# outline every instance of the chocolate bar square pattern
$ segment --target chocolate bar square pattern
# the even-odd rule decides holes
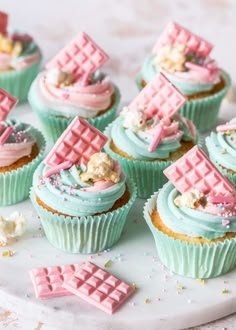
[[[150,83],[148,83],[145,87],[133,101],[133,102],[127,107],[131,109],[140,106],[145,106],[145,112],[148,117],[152,117],[156,114],[160,120],[164,117],[172,117],[186,101],[186,99],[170,81],[161,73],[155,76]]]
[[[72,293],[83,299],[93,305],[106,312],[110,314],[114,313],[128,298],[135,290],[133,287],[127,284],[104,270],[93,263],[87,262],[73,275],[69,280],[65,280],[63,287]]]
[[[164,31],[157,42],[153,49],[153,54],[157,54],[161,47],[166,46],[166,45],[175,46],[179,44],[183,44],[186,46],[185,53],[193,53],[200,57],[206,58],[210,53],[213,47],[210,43],[196,35],[192,33],[188,30],[182,27],[175,22],[171,22]]]
[[[68,295],[72,295],[73,294],[62,286],[63,282],[69,279],[74,275],[74,273],[78,271],[82,265],[82,263],[74,263],[76,264],[71,264],[59,266],[46,267],[40,268],[35,268],[30,271],[30,275],[33,285],[36,297],[42,299],[52,298],[57,297]]]

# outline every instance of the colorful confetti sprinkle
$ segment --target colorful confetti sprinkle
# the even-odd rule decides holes
[[[2,252],[2,256],[5,257],[10,257],[14,255],[14,252],[10,250],[6,250]]]
[[[110,268],[112,264],[113,263],[111,259],[107,261],[104,265],[105,268]]]

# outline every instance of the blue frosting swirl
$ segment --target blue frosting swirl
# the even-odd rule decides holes
[[[50,168],[42,162],[35,171],[33,179],[33,186],[35,194],[47,205],[58,212],[71,216],[87,216],[102,212],[108,211],[120,197],[124,194],[126,187],[125,183],[126,179],[125,175],[122,174],[119,182],[106,189],[99,191],[88,191],[81,189],[90,186],[80,180],[79,173],[80,169],[74,165],[68,170],[63,170],[59,173],[46,178],[45,173]]]
[[[226,216],[207,213],[196,209],[192,209],[187,207],[182,207],[178,208],[174,203],[174,199],[176,198],[179,193],[176,189],[172,184],[173,183],[168,182],[160,191],[157,198],[157,209],[160,216],[163,222],[168,228],[177,233],[187,235],[191,237],[202,237],[208,239],[213,239],[221,237],[224,237],[227,232],[236,232],[236,216],[232,216],[227,219],[230,221],[229,226],[221,225]],[[223,207],[219,204],[219,208]],[[220,208],[219,211],[220,214]]]

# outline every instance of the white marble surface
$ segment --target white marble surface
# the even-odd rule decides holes
[[[236,80],[236,66],[234,62],[236,46],[234,39],[236,28],[236,2],[227,0],[164,0],[125,0],[116,1],[108,0],[88,0],[84,2],[76,0],[42,0],[37,2],[30,0],[20,0],[16,1],[0,0],[0,9],[9,13],[11,25],[32,33],[37,40],[43,50],[45,63],[63,46],[81,30],[86,31],[110,56],[110,60],[103,68],[121,89],[124,104],[128,102],[136,95],[137,91],[133,80],[145,56],[149,52],[161,31],[170,20],[174,20],[212,42],[215,46],[213,55],[224,69],[230,73],[234,84]],[[35,231],[39,234],[38,227],[35,223],[29,227],[24,240],[11,247],[17,251],[13,258],[6,259],[0,256],[0,289],[2,294],[0,298],[0,329],[27,329],[46,330],[65,329],[65,325],[59,326],[58,321],[69,316],[71,303],[67,298],[65,310],[58,312],[54,309],[49,318],[47,312],[46,303],[40,304],[34,302],[32,288],[28,287],[25,273],[19,273],[19,264],[24,264],[23,270],[28,269],[32,266],[39,266],[44,264],[44,260],[55,264],[62,261],[75,262],[75,256],[65,256],[60,252],[51,248],[51,255],[44,256],[45,252],[38,247],[47,247],[47,242],[41,237],[32,240],[31,236]],[[123,278],[129,268],[129,260],[133,260],[125,236],[112,253],[113,258],[122,251],[126,251],[123,263],[116,261],[111,269]],[[221,302],[225,298],[227,310],[222,309],[217,313],[218,317],[234,312],[232,300],[236,291],[234,280],[235,276],[229,275],[228,286],[232,294],[223,296],[207,290],[208,294],[213,296]],[[212,323],[194,328],[203,330],[210,329],[236,329],[236,315],[232,315]],[[28,104],[14,110],[14,114],[19,116],[26,121],[38,125],[35,116],[31,113]],[[23,208],[30,219],[35,221],[29,202],[25,202],[18,207],[0,208],[0,214],[7,214],[11,210]],[[141,292],[139,297],[138,304],[143,303],[142,307],[144,315],[149,315],[148,309],[162,309],[158,303],[151,300],[150,304],[144,304],[143,300],[147,293]],[[236,104],[224,102],[220,115],[222,120],[233,116]],[[187,301],[192,299],[191,292],[186,289],[180,296],[186,305],[186,309],[191,309],[191,304]],[[107,257],[103,254],[100,259],[97,257],[93,260],[102,266]],[[171,294],[168,293],[168,298],[165,302],[173,308]],[[140,272],[149,276],[152,270],[140,268]],[[154,243],[150,243],[150,255],[155,253]],[[142,227],[134,226],[140,240],[140,229],[143,233]],[[105,329],[113,329],[113,324],[108,320]],[[146,249],[142,246],[139,251],[142,259]],[[164,291],[154,297],[165,297]],[[176,279],[171,278],[168,285],[175,283]],[[87,260],[89,257],[78,257],[78,260]],[[131,222],[127,228],[133,233]],[[132,213],[131,219],[135,220],[136,213]],[[180,280],[186,283],[188,288],[189,280]],[[12,292],[13,288],[18,288],[18,292]],[[146,236],[150,233],[143,228]],[[165,287],[163,278],[161,288]],[[173,286],[171,293],[176,294]],[[97,329],[94,325],[89,330]],[[121,325],[119,329],[126,329]],[[219,293],[222,288],[219,284]],[[132,240],[136,238],[131,234]],[[181,323],[176,322],[176,326]]]

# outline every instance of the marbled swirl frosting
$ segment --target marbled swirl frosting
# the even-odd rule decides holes
[[[20,70],[25,69],[31,66],[40,60],[41,56],[41,52],[40,52],[39,48],[31,37],[27,34],[20,32],[16,30],[11,30],[13,31],[9,31],[7,36],[0,35],[0,70],[6,71],[10,69],[11,70]],[[15,53],[10,51],[14,44],[14,42],[20,43],[22,48],[19,52]],[[3,48],[3,47],[7,47],[8,53]],[[5,43],[4,44],[1,48],[1,43]],[[6,41],[2,39],[6,37]],[[8,46],[5,45],[8,43]]]
[[[220,69],[218,75],[215,76],[214,79],[210,79],[203,75],[198,72],[191,70],[181,71],[177,71],[173,73],[170,73],[163,69],[159,66],[154,65],[155,57],[157,55],[151,54],[145,60],[141,69],[141,75],[142,79],[148,83],[152,80],[157,73],[162,72],[178,89],[181,93],[187,96],[203,92],[209,91],[213,88],[215,84],[219,82],[220,76]]]
[[[36,79],[33,83],[30,93],[32,98],[38,103],[38,107],[43,109],[45,114],[63,116],[65,117],[80,116],[84,118],[92,118],[98,115],[100,111],[107,110],[112,103],[112,95],[114,94],[115,90],[113,85],[108,78],[98,71],[93,75],[91,81],[88,85],[84,85],[79,82],[71,83],[67,85],[58,85],[50,83],[47,78],[48,72],[44,70]]]
[[[29,156],[31,153],[32,147],[36,142],[35,138],[31,135],[31,126],[27,124],[23,123],[19,123],[14,120],[7,120],[4,122],[0,122],[2,124],[2,128],[0,128],[0,132],[4,128],[4,129],[8,127],[13,127],[13,131],[4,144],[0,145],[0,167],[8,166],[14,163],[19,159],[25,156]]]
[[[218,133],[212,132],[206,139],[206,145],[211,159],[215,164],[219,164],[225,168],[228,169],[232,170],[236,172],[236,131],[234,130],[235,131],[217,132]],[[236,123],[236,119],[235,118],[230,121],[230,123]]]
[[[219,204],[213,205],[215,204],[208,203],[204,206],[199,205],[198,207],[194,209],[186,206],[181,207],[177,207],[174,201],[179,194],[175,187],[169,182],[159,192],[157,199],[157,210],[163,223],[174,232],[192,237],[202,237],[208,239],[213,239],[224,236],[228,232],[236,232],[236,204],[231,204],[225,205]]]
[[[74,165],[69,169],[60,171],[60,173],[45,177],[46,172],[49,168],[43,163],[41,163],[35,172],[33,180],[34,193],[42,201],[51,208],[63,214],[71,216],[84,216],[93,215],[102,212],[108,211],[120,197],[124,194],[126,187],[126,179],[125,174],[121,173],[119,182],[102,186],[98,189],[93,189],[95,185],[94,183],[86,182],[86,183],[81,180],[80,175],[83,172],[81,167]]]
[[[170,156],[170,153],[177,151],[181,146],[181,141],[196,141],[196,131],[193,125],[189,120],[184,118],[179,115],[177,115],[172,119],[172,123],[176,123],[176,129],[166,136],[161,141],[153,152],[149,152],[148,148],[153,138],[153,136],[150,129],[141,130],[134,131],[123,126],[124,120],[125,119],[120,116],[113,122],[109,128],[110,130],[109,136],[116,146],[118,148],[126,153],[136,159],[143,160],[166,159]]]

